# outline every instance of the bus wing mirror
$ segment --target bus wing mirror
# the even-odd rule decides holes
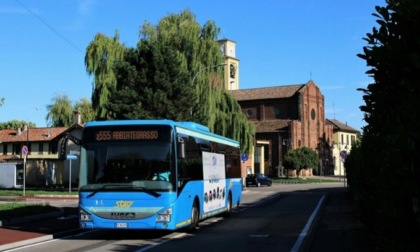
[[[178,158],[183,158],[181,159],[185,158],[185,142],[183,138],[182,137],[178,137],[178,148],[177,152],[178,154]]]

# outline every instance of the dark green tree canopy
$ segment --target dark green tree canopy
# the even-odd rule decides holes
[[[222,64],[225,58],[220,52],[217,37],[220,30],[213,21],[208,21],[202,28],[197,22],[194,15],[188,9],[178,14],[170,14],[160,20],[156,26],[145,21],[140,32],[140,38],[136,48],[128,48],[118,43],[118,34],[113,39],[99,34],[88,47],[86,58],[87,71],[95,76],[93,106],[97,111],[97,120],[106,119],[166,119],[192,121],[206,125],[214,132],[240,141],[242,150],[250,153],[254,140],[254,127],[243,114],[239,105],[235,99],[224,90]]]
[[[294,169],[298,171],[298,172],[303,169],[313,168],[311,169],[313,169],[318,167],[319,159],[317,152],[307,147],[300,147],[302,148],[293,149],[288,151],[285,156],[283,165],[288,169]]]
[[[365,105],[361,106],[361,110],[366,114],[364,118],[367,123],[363,130],[363,137],[360,145],[353,146],[345,164],[350,187],[364,216],[365,222],[372,231],[375,250],[394,251],[419,251],[418,239],[420,232],[419,212],[420,192],[420,162],[418,156],[420,152],[420,114],[416,111],[420,104],[420,28],[420,0],[386,0],[387,5],[383,7],[377,6],[375,16],[377,20],[378,28],[374,27],[365,39],[368,45],[363,48],[363,53],[358,56],[364,60],[369,68],[367,74],[373,78],[374,82],[362,89]]]

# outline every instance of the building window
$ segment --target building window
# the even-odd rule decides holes
[[[280,119],[280,109],[277,105],[275,108],[274,106],[274,114],[276,119]]]
[[[235,79],[236,73],[236,68],[234,64],[230,64],[230,77],[233,79]]]
[[[39,148],[38,152],[39,154],[43,154],[43,143],[39,143]]]
[[[12,153],[14,155],[20,155],[22,146],[21,144],[13,144],[13,148]]]
[[[248,109],[246,115],[247,113],[247,115],[250,119],[253,115],[253,111],[250,109]]]
[[[315,120],[315,118],[316,114],[314,109],[312,109],[311,112],[311,119],[314,120]]]
[[[3,144],[3,155],[7,155],[7,144]]]

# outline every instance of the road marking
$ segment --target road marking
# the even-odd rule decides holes
[[[141,252],[146,251],[155,247],[163,244],[171,240],[178,239],[189,235],[185,233],[180,233],[176,235],[167,239],[157,242],[152,243],[149,245],[145,247],[135,251],[137,252]]]
[[[296,242],[291,250],[291,252],[297,252],[299,251],[302,244],[307,235],[309,230],[312,225],[312,223],[317,215],[321,205],[322,205],[323,200],[324,202],[325,195],[323,195],[320,200],[317,206],[312,213],[305,226],[301,232]]]

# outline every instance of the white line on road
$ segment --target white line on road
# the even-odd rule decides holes
[[[314,220],[314,219],[318,213],[318,212],[323,201],[324,201],[325,195],[323,195],[320,200],[317,206],[312,213],[305,226],[301,232],[299,236],[299,237],[291,250],[291,252],[297,252],[299,251],[302,244],[308,233],[308,231],[310,228]]]

